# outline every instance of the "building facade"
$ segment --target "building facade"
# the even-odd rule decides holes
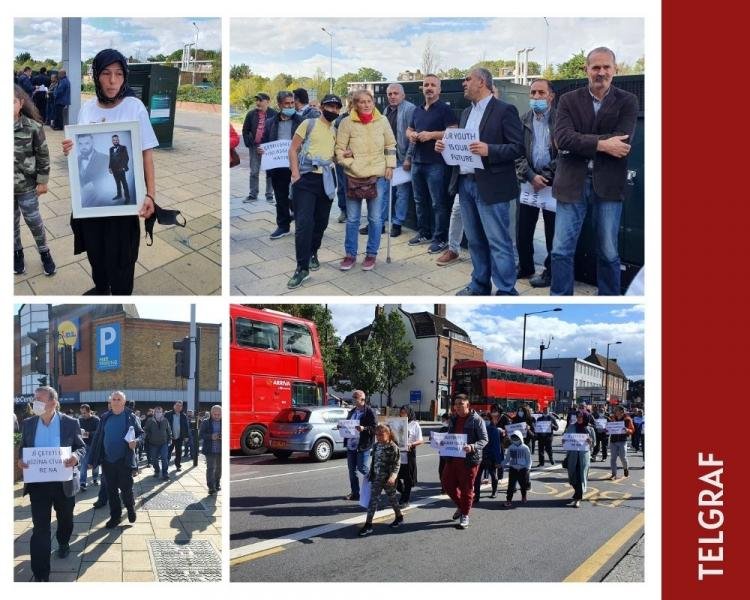
[[[600,404],[604,402],[604,379],[605,369],[600,366],[579,358],[543,358],[541,370],[553,374],[556,400],[554,408],[558,411],[566,410],[574,401],[595,404]],[[535,359],[526,359],[523,364],[524,368],[534,369],[539,368],[539,361]]]

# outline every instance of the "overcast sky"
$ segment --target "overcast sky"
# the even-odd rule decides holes
[[[437,51],[440,68],[465,68],[483,59],[515,60],[517,49],[535,47],[529,59],[544,65],[547,27],[543,18],[475,18],[376,18],[316,19],[274,18],[232,19],[230,23],[230,61],[232,65],[246,63],[254,73],[273,77],[281,71],[295,76],[312,75],[318,66],[328,75],[330,68],[330,37],[321,27],[333,33],[333,70],[335,78],[346,72],[356,72],[362,65],[380,70],[387,79],[395,79],[399,72],[409,69],[414,71],[421,65],[423,49],[429,39]],[[586,52],[598,46],[608,46],[616,52],[618,62],[631,64],[644,55],[644,20],[639,18],[555,18],[549,17],[549,63],[558,65],[582,50]]]
[[[117,49],[126,56],[137,56],[139,51],[141,60],[157,54],[170,54],[187,43],[195,41],[196,30],[193,21],[198,27],[198,47],[204,50],[221,50],[221,21],[217,18],[180,17],[182,18],[82,18],[82,54],[83,60],[93,57],[98,51],[108,48]],[[28,51],[34,59],[41,60],[47,58],[61,61],[61,18],[17,18],[14,22],[14,56]]]
[[[590,305],[562,305],[563,311],[528,316],[526,331],[526,359],[538,359],[540,342],[547,343],[551,336],[550,348],[544,352],[544,358],[571,357],[585,358],[592,348],[596,348],[601,355],[606,355],[606,343],[621,341],[622,345],[610,345],[610,358],[616,358],[628,378],[639,379],[644,377],[644,305],[604,304]],[[485,359],[506,364],[519,365],[523,338],[523,314],[553,308],[559,305],[495,305],[447,304],[447,318],[468,332],[474,344],[485,349]],[[329,304],[337,334],[343,339],[347,335],[371,323],[374,317],[375,304],[351,304],[345,305]],[[433,311],[434,304],[402,304],[403,309],[408,312]]]

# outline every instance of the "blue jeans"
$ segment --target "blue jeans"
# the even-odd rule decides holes
[[[351,450],[347,449],[347,461],[349,476],[351,492],[354,496],[359,496],[360,491],[357,473],[359,473],[366,477],[369,474],[371,449],[361,451]]]
[[[159,467],[159,460],[161,463],[161,470],[162,476],[166,476],[168,471],[169,457],[169,443],[165,443],[160,445],[149,444],[148,450],[149,462],[154,468],[154,472],[158,475],[160,470]]]
[[[472,278],[468,288],[476,295],[491,295],[493,281],[500,295],[518,295],[515,289],[516,271],[514,254],[510,228],[510,202],[500,202],[486,205],[479,197],[479,192],[475,179],[465,176],[459,176],[459,190],[461,213],[473,267]]]
[[[362,200],[353,200],[347,197],[346,204],[346,213],[347,217],[345,239],[345,253],[350,256],[356,256],[358,252],[358,239],[362,205]],[[376,256],[380,245],[382,225],[381,216],[381,198],[379,196],[372,200],[366,200],[367,206],[368,234],[368,239],[366,249],[366,255]],[[381,180],[385,181],[384,178],[378,178],[378,185]]]
[[[392,204],[394,214],[391,223],[395,225],[402,225],[406,219],[410,200],[412,193],[412,186],[411,181],[397,186],[393,189]],[[389,192],[390,183],[384,178],[378,180],[378,188],[382,209],[382,223],[388,222]],[[402,161],[397,161],[397,167],[402,167]]]
[[[79,469],[80,473],[80,484],[86,484],[87,480],[87,474],[89,465],[89,461],[91,450],[91,446],[87,444],[86,449],[86,453],[83,461],[82,468]],[[100,466],[92,467],[92,475],[93,479],[99,479],[100,473]]]
[[[610,201],[599,198],[593,190],[592,180],[590,176],[585,181],[582,196],[577,203],[558,202],[555,220],[555,229],[551,255],[551,272],[552,278],[550,295],[574,295],[574,260],[577,243],[587,210],[592,209],[592,217],[597,239],[597,283],[599,295],[621,295],[620,272],[620,260],[618,252],[618,237],[622,205],[622,201]]]
[[[447,190],[450,172],[445,164],[441,163],[413,163],[411,168],[413,189],[417,216],[417,229],[422,236],[438,242],[447,242],[448,236],[450,205]]]

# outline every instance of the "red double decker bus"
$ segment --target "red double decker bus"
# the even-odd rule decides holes
[[[283,409],[299,405],[323,405],[326,397],[326,381],[317,330],[313,322],[276,311],[230,305],[230,434],[231,448],[249,455],[261,454],[266,451],[268,427],[276,415]]]
[[[473,409],[480,412],[487,411],[496,403],[505,409],[514,408],[523,403],[529,404],[535,412],[540,412],[555,399],[555,391],[553,383],[553,375],[539,370],[531,370],[484,361],[467,360],[457,362],[453,368],[451,384],[453,397],[457,394],[466,394],[469,398]]]

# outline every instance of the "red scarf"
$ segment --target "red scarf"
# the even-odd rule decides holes
[[[364,124],[368,124],[369,123],[373,120],[374,114],[372,112],[368,114],[364,114],[358,113],[360,121]]]

